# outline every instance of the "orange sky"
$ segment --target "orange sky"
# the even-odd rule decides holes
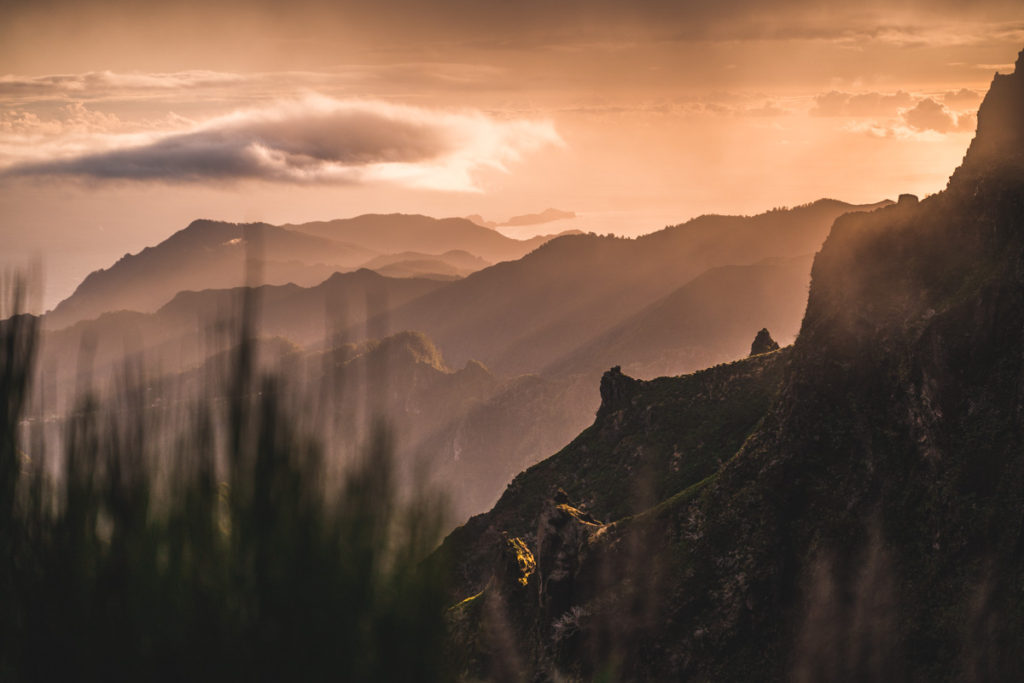
[[[733,0],[689,8],[668,0],[483,3],[474,1],[296,2],[175,3],[167,8],[147,2],[0,1],[0,234],[7,263],[38,252],[47,258],[47,303],[51,305],[88,271],[161,239],[198,217],[286,222],[395,211],[502,218],[552,207],[576,211],[581,217],[538,227],[542,230],[581,229],[637,235],[708,212],[751,213],[828,196],[858,202],[940,190],[972,137],[976,107],[995,70],[1008,71],[1024,42],[1024,15],[1017,2],[773,3]]]

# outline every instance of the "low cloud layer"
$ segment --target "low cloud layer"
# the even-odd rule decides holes
[[[476,190],[474,173],[483,168],[507,169],[507,165],[544,146],[563,144],[550,121],[497,120],[476,112],[453,113],[370,101],[341,101],[318,96],[261,109],[237,112],[183,130],[128,137],[108,136],[105,148],[66,156],[54,143],[51,157],[12,163],[2,173],[6,176],[70,176],[99,181],[199,182],[253,180],[317,184],[347,184],[386,181],[413,187],[466,191]]]
[[[109,71],[88,72],[76,74],[60,74],[32,76],[0,75],[0,98],[52,98],[73,97],[77,99],[102,97],[117,94],[152,91],[177,91],[188,88],[202,88],[239,84],[245,80],[243,76],[237,74],[199,70],[168,73],[117,73]]]
[[[855,120],[845,126],[847,130],[864,133],[877,138],[913,138],[943,136],[947,134],[973,132],[976,126],[976,108],[981,99],[981,94],[971,89],[963,88],[945,92],[938,98],[911,94],[902,90],[891,93],[870,92],[855,94],[833,91],[815,96],[809,114],[816,117],[841,117]]]
[[[816,96],[815,104],[810,113],[816,116],[885,116],[894,114],[898,109],[911,106],[914,102],[913,96],[906,92],[884,93],[874,92],[855,94],[836,91],[833,91]]]
[[[959,108],[968,107],[976,108],[980,103],[983,97],[983,93],[967,88],[962,88],[958,90],[946,92],[943,96],[943,103],[947,106]]]
[[[957,131],[972,131],[976,125],[976,120],[973,114],[967,113],[958,116],[932,98],[924,98],[913,107],[902,113],[902,118],[909,127],[917,131],[932,131],[940,133],[947,133]]]

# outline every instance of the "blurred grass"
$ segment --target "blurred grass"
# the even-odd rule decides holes
[[[127,361],[116,393],[102,401],[86,392],[67,422],[57,471],[25,455],[21,438],[38,338],[38,318],[18,313],[24,291],[18,284],[1,292],[12,315],[0,322],[0,652],[0,680],[296,680],[425,681],[445,679],[442,653],[444,598],[439,567],[420,562],[435,547],[444,524],[444,500],[425,490],[400,499],[396,493],[393,447],[387,426],[378,421],[362,454],[335,486],[328,483],[325,449],[287,406],[279,377],[255,372],[250,297],[244,302],[224,411],[213,394],[197,399],[186,416],[170,426],[175,438],[166,438],[168,415],[147,409],[143,368]]]

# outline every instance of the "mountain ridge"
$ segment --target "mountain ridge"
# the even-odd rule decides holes
[[[106,311],[124,309],[146,312],[155,310],[181,290],[233,287],[245,282],[248,260],[262,261],[262,278],[277,285],[293,280],[310,285],[302,267],[288,267],[287,262],[322,264],[326,260],[338,267],[355,266],[373,257],[377,253],[358,246],[292,232],[264,223],[241,224],[198,219],[154,246],[147,247],[135,254],[126,254],[108,268],[95,271],[86,277],[73,293],[44,316],[46,328],[56,329]],[[266,254],[273,254],[277,260],[266,261]],[[322,271],[315,271],[312,278],[317,278]]]
[[[460,363],[475,357],[499,373],[517,374],[540,371],[554,359],[561,358],[712,267],[753,263],[774,256],[790,257],[817,251],[835,217],[847,211],[870,210],[879,205],[854,205],[824,199],[806,206],[749,217],[714,216],[701,218],[634,239],[588,234],[556,237],[517,261],[500,263],[477,272],[409,306],[396,310],[392,317],[395,327],[424,330],[444,351],[446,356]]]
[[[154,311],[180,291],[232,287],[244,284],[248,273],[255,272],[263,283],[316,285],[331,273],[361,267],[388,253],[414,252],[438,254],[461,251],[490,262],[520,257],[552,237],[543,235],[525,241],[509,238],[461,219],[436,219],[420,215],[368,214],[351,219],[279,226],[261,222],[242,224],[198,218],[156,245],[146,247],[136,254],[126,254],[109,267],[89,274],[72,293],[43,318],[47,329],[57,329],[110,310]],[[454,254],[447,258],[460,265],[436,267],[438,276],[463,275],[472,268],[464,257]],[[409,265],[394,274],[415,276],[431,271],[430,264]],[[337,232],[350,239],[336,239]],[[254,272],[247,264],[258,266]]]
[[[420,214],[365,214],[351,218],[297,224],[285,224],[282,228],[341,241],[357,241],[366,247],[385,253],[397,251],[442,252],[459,249],[464,250],[491,262],[511,260],[521,257],[554,236],[545,235],[523,240],[511,238],[462,218],[434,218]]]

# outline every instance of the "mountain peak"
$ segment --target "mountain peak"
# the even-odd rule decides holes
[[[1024,49],[1018,56],[1013,74],[995,74],[990,88],[979,109],[977,131],[960,167],[952,174],[951,184],[960,178],[990,175],[998,168],[1001,172],[1024,173]]]

